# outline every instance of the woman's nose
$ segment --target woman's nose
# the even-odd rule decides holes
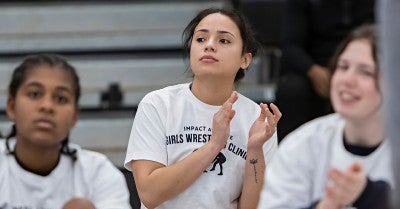
[[[206,45],[205,50],[206,51],[210,51],[215,52],[216,50],[214,41],[211,39],[209,40],[208,41]]]
[[[54,106],[52,98],[48,96],[46,96],[42,98],[40,102],[40,111],[52,112],[54,107],[53,108],[53,104]]]
[[[354,69],[348,69],[343,76],[343,79],[346,83],[350,85],[354,85],[354,84],[356,81],[356,73]]]

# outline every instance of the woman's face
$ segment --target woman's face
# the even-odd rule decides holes
[[[219,13],[214,13],[207,16],[201,20],[195,29],[192,39],[190,51],[190,65],[195,77],[195,79],[211,77],[217,77],[225,80],[229,79],[233,81],[239,68],[247,68],[251,60],[251,54],[249,53],[242,55],[242,51],[243,43],[240,32],[236,24],[228,17]]]
[[[331,99],[335,111],[347,119],[354,120],[364,120],[374,115],[378,114],[381,104],[381,94],[377,85],[377,66],[373,58],[372,50],[370,42],[365,39],[358,39],[349,43],[343,52],[339,57],[336,69],[332,77],[331,86]]]
[[[51,147],[59,149],[61,141],[65,139],[71,129],[74,125],[77,119],[77,108],[75,102],[75,93],[73,87],[73,81],[70,73],[58,67],[53,67],[42,65],[27,71],[26,78],[19,88],[14,98],[9,98],[7,105],[7,115],[15,123],[17,130],[17,141],[21,140],[32,145],[45,148]]]

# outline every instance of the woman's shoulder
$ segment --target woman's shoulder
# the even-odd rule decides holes
[[[305,123],[295,130],[294,133],[299,132],[303,132],[306,130],[311,130],[317,132],[324,132],[329,130],[336,129],[340,124],[341,126],[344,122],[343,120],[338,114],[335,113],[323,116],[322,116]]]
[[[2,155],[6,152],[5,139],[0,138],[0,154]]]
[[[15,143],[15,139],[13,138],[8,140],[8,144],[7,145],[7,140],[4,138],[0,138],[0,153],[1,157],[2,157],[8,154],[9,153],[8,149],[13,150],[14,150]],[[9,148],[6,147],[8,146]]]
[[[113,164],[111,160],[104,154],[99,152],[80,148],[80,147],[73,144],[72,145],[77,151],[76,156],[77,158],[75,162],[76,164],[75,168],[79,170],[81,170],[77,172],[82,172],[86,175],[90,177],[91,176],[96,176],[98,172],[103,172],[107,173],[107,177],[109,175],[115,175],[116,173],[120,173],[117,168],[117,166]]]
[[[304,146],[305,147],[319,147],[328,142],[332,137],[337,136],[337,131],[342,131],[344,123],[343,119],[337,114],[333,113],[328,115],[317,118],[306,123],[302,125],[298,128],[287,135],[282,141],[281,146],[290,149],[299,149],[298,147]]]
[[[107,157],[107,156],[102,153],[95,151],[84,149],[82,148],[78,145],[74,144],[70,144],[69,147],[76,150],[77,160],[83,164],[90,164],[92,165],[97,164],[101,164],[106,161],[109,161]]]
[[[72,168],[76,178],[75,180],[85,187],[85,189],[89,189],[96,193],[102,191],[92,190],[101,186],[110,190],[110,192],[114,191],[120,195],[127,195],[128,191],[123,173],[119,170],[118,166],[112,163],[107,157],[107,156],[99,152],[83,149],[78,146],[74,144],[70,144],[71,148],[74,147],[77,152],[76,159]],[[110,199],[115,198],[115,192],[114,195],[108,196]],[[121,196],[116,199],[125,198]]]
[[[0,169],[2,166],[2,164],[4,164],[3,160],[7,160],[7,156],[6,158],[7,153],[7,149],[5,143],[6,140],[1,138],[0,139]]]
[[[330,130],[335,129],[339,126],[343,124],[344,124],[344,120],[341,118],[339,114],[335,113],[331,114],[319,117],[308,122],[299,127],[298,129],[309,129],[314,130],[317,132],[324,132]],[[295,130],[298,131],[300,130]]]

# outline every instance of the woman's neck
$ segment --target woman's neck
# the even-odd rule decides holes
[[[367,120],[351,121],[346,121],[344,129],[345,138],[349,144],[365,146],[375,146],[381,143],[384,139],[384,134],[382,124],[379,116],[373,117]]]
[[[24,143],[21,139],[20,141],[17,140],[14,151],[14,155],[17,161],[20,165],[22,167],[26,170],[39,175],[45,176],[51,173],[55,168],[58,164],[60,156],[60,147],[48,148],[44,148],[36,146],[29,145],[28,143]]]
[[[230,96],[233,90],[233,82],[229,81],[230,82],[224,82],[212,80],[208,80],[206,81],[202,80],[194,79],[191,86],[191,90],[195,97],[202,101],[203,102],[210,105],[219,106],[223,104]]]

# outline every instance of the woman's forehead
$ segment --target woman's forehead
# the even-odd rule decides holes
[[[220,13],[212,13],[203,18],[195,28],[195,32],[200,30],[215,31],[223,31],[228,32],[235,35],[237,37],[240,33],[239,29],[235,22],[229,17]]]

